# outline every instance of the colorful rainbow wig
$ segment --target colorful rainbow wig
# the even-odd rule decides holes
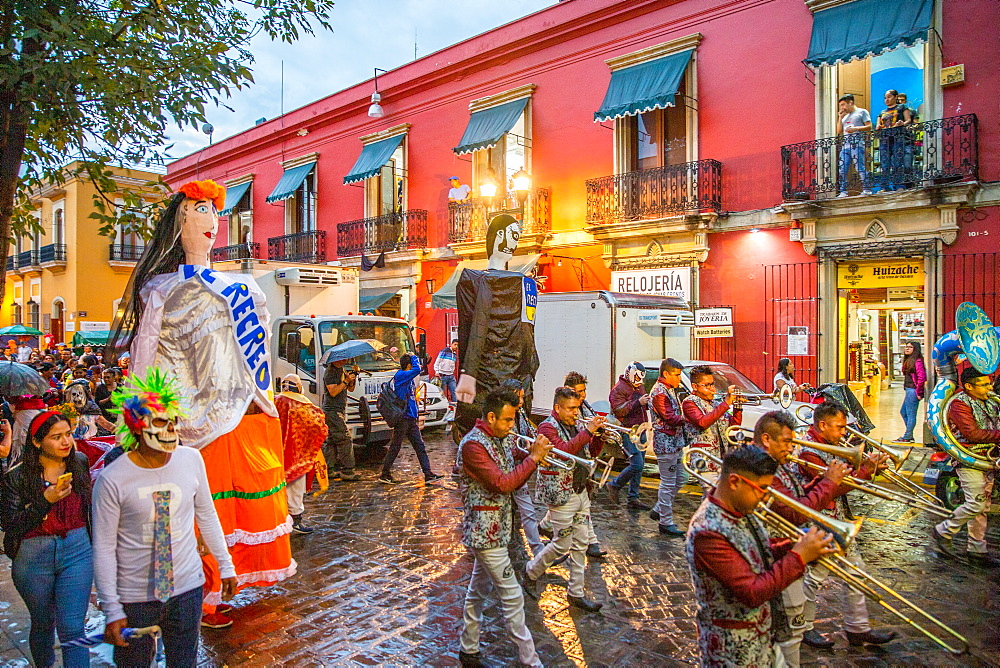
[[[125,450],[130,450],[137,445],[137,436],[147,425],[146,419],[155,411],[175,420],[185,417],[181,401],[181,393],[174,378],[168,376],[157,368],[151,368],[143,379],[131,374],[125,384],[113,393],[111,398],[116,408],[111,411],[121,415],[123,419],[119,421],[116,431],[120,436],[121,444]]]

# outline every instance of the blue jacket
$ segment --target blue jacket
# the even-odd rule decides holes
[[[421,368],[415,356],[411,357],[413,364],[410,369],[397,371],[393,377],[393,389],[398,397],[407,401],[407,407],[405,415],[408,418],[417,419],[418,415],[417,406],[415,400],[415,379],[421,374]]]

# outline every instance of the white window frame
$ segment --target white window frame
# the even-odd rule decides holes
[[[532,157],[533,131],[533,94],[537,86],[533,84],[527,84],[501,93],[473,100],[469,106],[471,114],[521,99],[528,98],[523,113],[524,135],[520,136],[524,143],[525,152],[523,169],[531,175],[533,172]],[[494,151],[500,150],[503,156],[502,165],[503,174],[497,173],[497,197],[502,198],[507,191],[509,174],[506,162],[506,151],[508,139],[512,132],[504,134],[495,146],[487,149],[480,149],[472,152],[472,188],[471,197],[481,197],[480,186],[485,182],[489,168],[498,164],[496,159],[491,160]]]

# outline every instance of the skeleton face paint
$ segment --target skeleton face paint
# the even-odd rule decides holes
[[[145,418],[145,424],[142,429],[142,440],[149,447],[155,450],[167,453],[173,452],[178,444],[178,438],[176,430],[176,420],[168,418],[163,412],[155,411]]]
[[[281,391],[284,392],[297,393],[301,393],[302,389],[301,385],[293,381],[289,380],[282,380],[281,385]]]
[[[80,411],[86,406],[88,398],[86,390],[82,384],[75,384],[68,387],[66,391],[67,396],[77,410]]]

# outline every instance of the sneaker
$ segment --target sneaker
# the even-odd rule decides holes
[[[340,481],[357,481],[361,479],[361,475],[351,470],[339,472],[336,479]]]
[[[316,530],[314,528],[306,526],[302,522],[301,516],[294,516],[293,519],[293,524],[292,529],[293,533],[301,535],[307,535],[312,533]]]
[[[332,482],[342,480],[342,475],[340,471],[328,470],[328,480]]]
[[[684,531],[680,530],[675,524],[665,525],[660,523],[658,526],[659,533],[667,535],[673,537],[683,537],[686,535]]]
[[[439,474],[432,473],[425,475],[425,483],[431,483],[443,479],[444,476]]]
[[[233,623],[232,619],[218,612],[209,614],[203,615],[201,622],[201,626],[205,628],[216,629],[220,629],[230,627]]]
[[[838,194],[837,198],[844,198],[848,197],[848,193],[846,192],[842,192]]]
[[[914,443],[914,439],[912,438],[901,437],[896,439],[895,439],[891,442],[896,443]]]
[[[863,191],[862,189],[861,195],[865,196],[868,195],[872,195],[873,193],[871,189],[864,189]]]
[[[379,476],[378,481],[379,483],[388,484],[395,484],[398,482],[389,474],[383,474]]]
[[[645,511],[651,509],[651,506],[642,502],[637,499],[630,499],[627,504],[627,508],[634,510]]]
[[[216,606],[216,612],[224,615],[228,616],[229,614],[234,608],[232,605],[225,603],[221,603]]]

